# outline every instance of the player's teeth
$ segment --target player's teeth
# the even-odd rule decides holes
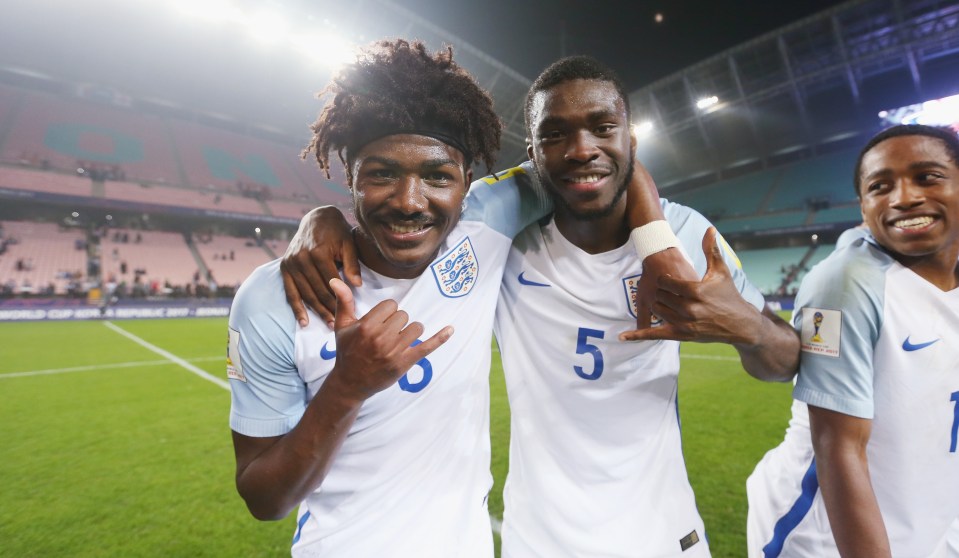
[[[893,224],[898,228],[918,228],[926,226],[933,222],[933,218],[928,216],[918,217],[898,220]]]
[[[597,174],[589,175],[573,179],[574,182],[583,183],[591,183],[599,181],[602,177]]]
[[[391,230],[394,232],[404,234],[418,231],[424,228],[422,225],[407,225],[391,224]]]

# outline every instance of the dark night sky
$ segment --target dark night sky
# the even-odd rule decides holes
[[[623,77],[629,89],[638,88],[722,51],[800,19],[841,3],[836,0],[738,0],[734,1],[674,0],[578,0],[497,0],[469,2],[446,2],[434,0],[406,0],[403,4],[447,28],[532,79],[547,65],[564,54],[589,54],[614,67]],[[654,21],[655,13],[663,13],[663,22],[658,24]]]
[[[266,125],[304,136],[320,105],[312,96],[328,82],[329,74],[283,46],[258,44],[247,31],[228,24],[185,19],[170,0],[154,2],[123,0],[33,0],[6,5],[0,23],[0,65],[35,69],[64,80],[108,85],[135,97],[153,97],[169,100],[191,109],[228,115],[241,121]],[[322,30],[322,19],[329,19],[336,30],[359,42],[369,42],[385,29],[393,37],[409,33],[408,21],[380,2],[393,3],[445,29],[455,38],[452,45],[464,40],[531,79],[562,54],[591,54],[621,73],[629,89],[638,88],[710,56],[836,4],[837,0],[748,0],[730,1],[678,0],[335,0],[228,0],[252,13],[267,8],[281,12],[296,30]],[[656,12],[664,14],[661,25],[654,22]],[[377,31],[365,30],[375,18]],[[212,0],[192,0],[193,5]]]

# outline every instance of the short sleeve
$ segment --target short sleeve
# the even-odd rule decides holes
[[[284,435],[295,426],[304,412],[308,397],[307,388],[297,372],[294,353],[295,318],[285,299],[279,268],[279,259],[256,269],[242,285],[234,298],[229,319],[228,373],[231,389],[230,427],[238,433],[254,437],[268,437]]]
[[[861,418],[872,419],[874,413],[873,390],[873,352],[881,330],[885,271],[888,265],[869,244],[861,244],[835,253],[811,270],[802,282],[796,299],[793,323],[801,338],[800,367],[793,398],[814,406]]]
[[[665,216],[697,273],[701,278],[706,272],[706,259],[702,246],[703,238],[709,227],[713,226],[707,219],[694,209],[678,204],[661,200]],[[765,300],[762,294],[748,279],[742,268],[741,262],[733,249],[722,236],[718,234],[717,239],[725,262],[730,271],[735,286],[745,300],[761,311],[765,305]]]
[[[531,162],[526,162],[519,166],[473,181],[466,198],[466,208],[463,213],[462,221],[480,221],[509,238],[513,238],[529,225],[550,213],[553,207],[551,196],[545,190],[541,184]]]

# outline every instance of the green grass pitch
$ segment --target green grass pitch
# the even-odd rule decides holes
[[[157,556],[287,556],[294,527],[293,516],[279,522],[261,523],[250,517],[233,484],[234,464],[228,424],[229,394],[221,385],[199,376],[197,370],[225,380],[226,323],[224,319],[117,321],[115,325],[195,367],[193,373],[99,322],[0,323],[0,503],[0,556],[150,557]],[[680,378],[680,408],[687,465],[715,558],[738,557],[745,555],[745,479],[764,452],[780,442],[789,416],[790,386],[754,381],[743,372],[733,350],[725,345],[685,345]],[[491,515],[502,516],[501,490],[508,466],[509,414],[502,372],[494,352],[491,425],[495,486],[489,500]]]

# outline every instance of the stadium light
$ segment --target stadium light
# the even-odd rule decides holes
[[[324,18],[321,32],[299,32],[297,22],[273,9],[264,8],[252,10],[245,4],[239,3],[234,0],[170,0],[170,5],[184,16],[217,24],[228,24],[250,35],[258,42],[264,45],[284,45],[299,53],[312,61],[332,70],[355,59],[354,45],[334,31],[335,24]],[[308,16],[304,19],[310,22],[314,21],[314,16]],[[308,23],[309,27],[315,27],[314,23]]]
[[[208,0],[204,1],[186,0],[175,0],[171,3],[181,14],[192,18],[216,23],[225,22],[242,23],[244,19],[242,12],[228,0]]]
[[[264,44],[274,44],[280,41],[289,32],[289,24],[277,13],[270,11],[261,11],[251,16],[247,23],[251,33],[255,39]]]
[[[349,42],[335,34],[326,32],[321,34],[313,34],[293,36],[291,42],[296,50],[313,61],[332,70],[355,59],[355,49]]]
[[[717,96],[712,96],[708,97],[704,97],[697,101],[696,105],[698,109],[704,110],[717,104],[718,104],[719,100]]]
[[[890,124],[920,124],[944,127],[951,127],[959,132],[959,94],[947,97],[929,100],[921,103],[879,112],[878,116],[884,121]]]
[[[647,120],[640,123],[632,125],[632,130],[634,134],[638,137],[644,137],[650,134],[654,130],[654,125],[652,121]]]

